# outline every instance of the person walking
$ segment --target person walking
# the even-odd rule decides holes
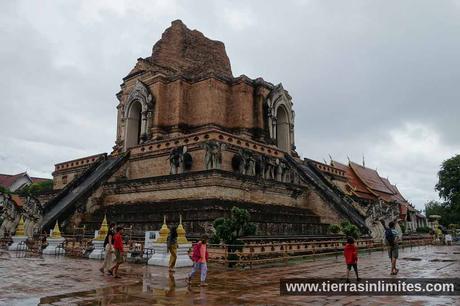
[[[347,242],[344,249],[344,254],[346,265],[347,265],[346,282],[350,282],[349,277],[349,273],[350,275],[351,268],[353,268],[356,276],[356,280],[360,282],[360,279],[358,275],[358,266],[357,268],[358,254],[357,247],[355,246],[355,242],[353,238],[348,236],[347,241]]]
[[[111,223],[108,231],[104,241],[105,256],[104,261],[102,266],[99,270],[103,273],[104,273],[106,269],[110,275],[110,268],[112,267],[113,255],[113,239],[115,232],[115,224]]]
[[[391,261],[391,275],[396,275],[399,271],[396,266],[397,266],[397,260],[399,256],[399,234],[397,230],[395,228],[395,221],[394,223],[393,221],[389,223],[388,228],[385,228],[385,243],[388,247],[389,245],[388,254]]]
[[[120,278],[119,274],[118,273],[119,266],[123,263],[123,241],[122,236],[123,228],[121,227],[117,227],[116,229],[116,233],[114,236],[113,241],[113,248],[115,252],[116,262],[114,266],[109,270],[109,273],[113,275],[116,278]]]
[[[169,272],[175,272],[175,266],[177,258],[177,227],[173,227],[170,232],[167,238],[167,249],[170,254],[169,265]]]
[[[197,270],[200,270],[200,286],[207,286],[206,282],[207,270],[207,263],[209,255],[207,249],[207,242],[208,238],[206,235],[202,235],[201,239],[193,248],[192,259],[193,263],[193,267],[191,272],[186,280],[188,285],[190,286],[193,275],[195,274]]]

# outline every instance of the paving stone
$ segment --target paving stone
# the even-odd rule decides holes
[[[279,296],[279,279],[293,277],[332,277],[341,278],[345,276],[345,266],[341,259],[325,258],[314,261],[297,262],[286,265],[240,270],[230,270],[218,265],[210,264],[208,279],[209,286],[204,288],[198,286],[198,279],[194,280],[192,288],[187,288],[185,281],[189,268],[179,268],[172,277],[165,268],[130,264],[123,264],[121,270],[122,279],[116,279],[98,272],[101,262],[92,260],[53,256],[22,258],[13,253],[0,250],[0,305],[150,305],[154,304],[169,305],[185,305],[189,304],[212,305],[235,304],[294,305],[453,305],[458,304],[458,297],[440,296],[293,296]],[[460,246],[430,246],[404,249],[404,254],[398,262],[400,271],[396,278],[447,278],[460,276]],[[360,254],[359,263],[360,278],[390,277],[389,272],[390,264],[385,252],[376,252],[369,254]]]

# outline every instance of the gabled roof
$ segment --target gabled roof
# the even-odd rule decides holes
[[[349,166],[343,164],[336,161],[332,161],[332,165],[337,168],[345,172],[345,176],[346,176],[348,183],[353,189],[353,193],[355,193],[358,197],[370,200],[376,200],[377,198],[366,186]]]
[[[404,198],[396,186],[396,185],[391,184],[389,180],[380,176],[377,171],[350,161],[348,165],[346,165],[336,161],[331,161],[332,166],[345,172],[348,185],[353,188],[352,193],[361,199],[372,200],[381,199],[386,202],[394,202],[406,206],[403,210],[412,209],[409,205],[408,201]]]
[[[33,183],[47,181],[51,179],[35,177],[31,177],[26,173],[28,172],[23,172],[14,175],[6,174],[0,174],[0,186],[7,188],[9,188],[19,179],[25,176],[27,176],[32,182]]]
[[[14,183],[17,180],[23,176],[26,175],[26,171],[22,173],[17,174],[13,175],[5,174],[0,174],[0,186],[7,188],[10,188]]]
[[[349,165],[352,169],[365,185],[374,191],[382,192],[391,195],[395,192],[385,184],[380,176],[377,171],[360,165],[350,161]]]

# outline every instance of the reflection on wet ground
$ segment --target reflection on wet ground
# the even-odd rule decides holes
[[[346,296],[313,297],[279,296],[279,279],[290,277],[343,277],[345,270],[342,258],[329,257],[314,261],[300,261],[278,266],[241,270],[229,270],[217,265],[210,265],[208,281],[209,287],[199,287],[197,279],[191,288],[187,288],[185,281],[188,268],[177,269],[176,273],[170,275],[165,268],[130,264],[124,264],[121,269],[122,279],[117,279],[101,274],[98,269],[102,262],[92,260],[53,256],[41,258],[37,257],[21,258],[10,252],[0,251],[0,304],[9,305],[148,305],[156,304],[165,305],[186,305],[190,304],[207,305],[241,304],[322,305],[339,305],[343,304],[356,305],[437,305],[456,304],[457,297],[390,296],[382,297]],[[460,246],[430,246],[400,250],[400,271],[397,277],[404,278],[447,278],[460,276]],[[389,277],[389,261],[384,251],[360,255],[359,263],[360,277],[365,278]]]

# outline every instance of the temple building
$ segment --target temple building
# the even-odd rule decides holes
[[[39,228],[49,229],[58,221],[66,232],[76,226],[85,225],[87,229],[97,229],[104,215],[110,220],[131,228],[140,235],[146,230],[159,230],[165,214],[170,222],[177,222],[181,213],[187,233],[197,235],[210,230],[215,219],[228,214],[233,205],[248,209],[260,235],[326,234],[329,224],[349,220],[365,232],[372,232],[372,224],[384,214],[397,219],[397,214],[386,212],[379,201],[395,202],[405,207],[410,207],[395,186],[386,181],[375,182],[377,174],[353,164],[347,166],[337,163],[327,165],[300,158],[295,146],[295,117],[292,98],[282,84],[275,85],[261,78],[252,79],[244,75],[234,77],[223,43],[209,39],[198,31],[189,29],[179,20],[175,20],[154,46],[150,56],[138,59],[134,67],[123,79],[120,90],[116,95],[117,120],[115,146],[110,154],[104,153],[58,163],[53,173],[54,194],[44,202]],[[369,208],[376,206],[375,214],[369,217]],[[408,214],[408,208],[401,215]]]
[[[29,176],[27,172],[23,172],[21,173],[12,175],[8,174],[0,174],[0,187],[2,187],[12,192],[19,190],[34,183],[35,183],[47,181],[50,179]]]
[[[347,165],[331,159],[330,164],[318,163],[320,162],[312,161],[323,174],[332,183],[343,193],[352,198],[355,208],[365,217],[369,218],[374,221],[381,215],[390,220],[400,219],[406,227],[406,232],[411,232],[416,231],[417,227],[421,227],[426,226],[426,218],[410,203],[403,197],[396,185],[391,184],[388,178],[381,177],[377,171],[351,161],[349,161]],[[368,221],[368,227],[374,227]],[[380,227],[377,223],[374,225]]]
[[[26,219],[25,229],[28,234],[32,235],[39,225],[39,220],[41,217],[42,209],[40,201],[44,203],[49,199],[48,195],[43,195],[35,197],[23,195],[20,195],[22,190],[35,183],[45,183],[50,181],[50,179],[30,176],[26,171],[15,175],[5,174],[0,174],[0,203],[0,213],[1,217],[0,228],[0,238],[13,232],[18,222],[21,215],[23,215]]]

